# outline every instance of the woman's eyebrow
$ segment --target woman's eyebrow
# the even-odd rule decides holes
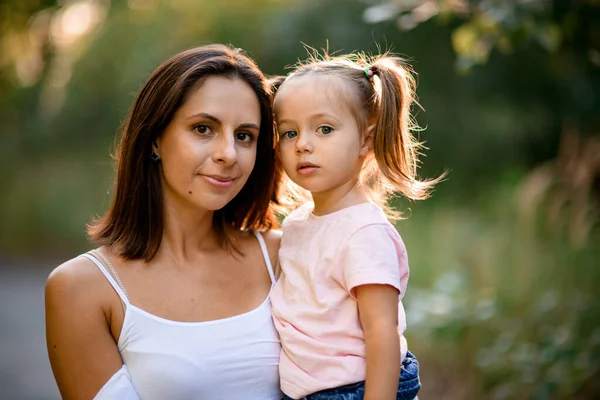
[[[242,123],[244,124],[240,124],[238,128],[252,129],[260,131],[260,130],[259,126],[253,123]]]
[[[207,113],[206,113],[200,112],[202,113],[195,114],[190,116],[186,118],[187,120],[195,118],[205,118],[210,120],[218,124],[221,124],[221,121],[216,117]]]
[[[188,119],[202,118],[209,119],[217,124],[222,125],[222,122],[216,117],[210,114],[201,112],[190,116],[185,119],[190,120]],[[238,130],[240,128],[260,130],[259,126],[257,124],[251,123],[243,123],[238,126]]]

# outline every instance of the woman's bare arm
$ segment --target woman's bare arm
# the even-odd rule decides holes
[[[46,286],[45,296],[46,318],[46,337],[49,356],[54,375],[63,399],[92,399],[102,387],[122,366],[122,360],[110,330],[110,302],[119,301],[113,289],[91,261],[81,258],[76,258],[61,265],[50,274]]]

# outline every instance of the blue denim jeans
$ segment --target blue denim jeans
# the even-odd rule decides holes
[[[411,353],[407,351],[407,355],[402,364],[401,373],[398,388],[396,400],[411,400],[415,399],[421,387],[419,376],[419,365],[415,356]],[[323,390],[309,395],[299,400],[362,400],[364,396],[365,381],[359,382],[335,388]],[[284,394],[282,400],[294,400]]]

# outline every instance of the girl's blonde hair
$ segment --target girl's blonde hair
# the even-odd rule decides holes
[[[442,180],[445,174],[433,179],[419,180],[417,176],[418,160],[423,144],[418,141],[413,133],[421,130],[414,120],[411,111],[412,107],[418,104],[415,97],[416,82],[412,68],[402,59],[389,53],[373,56],[369,56],[362,52],[338,56],[320,55],[315,51],[307,60],[297,65],[294,71],[284,79],[273,79],[274,90],[299,77],[330,75],[340,77],[348,83],[350,98],[347,103],[353,109],[359,128],[364,132],[373,125],[372,139],[373,151],[365,160],[359,179],[359,184],[365,191],[371,200],[383,208],[390,218],[401,218],[401,213],[395,211],[387,204],[391,197],[398,194],[412,200],[421,200],[429,197],[434,185]],[[306,193],[290,182],[282,186],[284,204],[292,205],[306,198]]]

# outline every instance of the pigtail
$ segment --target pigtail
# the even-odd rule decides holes
[[[373,153],[379,169],[392,190],[400,193],[411,200],[419,200],[428,198],[434,185],[440,181],[442,177],[431,180],[418,180],[417,175],[419,150],[422,146],[413,135],[413,130],[419,127],[412,120],[411,109],[415,101],[415,93],[416,83],[413,75],[413,71],[404,65],[400,58],[385,56],[378,59],[371,65],[371,69],[379,81],[376,90],[378,94],[379,106],[374,123],[373,142]]]

